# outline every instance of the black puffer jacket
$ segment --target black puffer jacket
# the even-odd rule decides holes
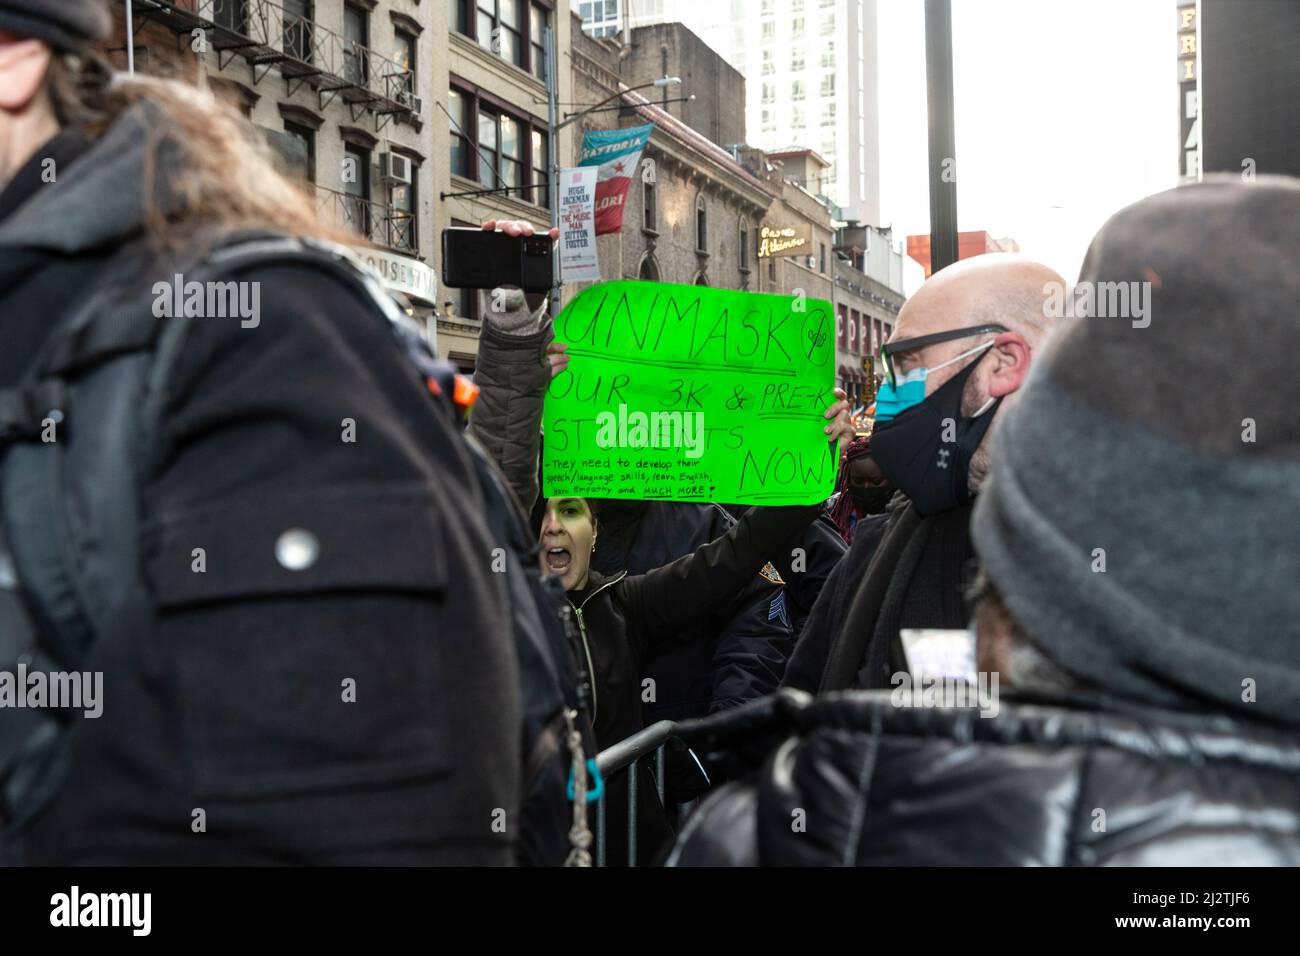
[[[687,822],[669,861],[671,865],[1295,865],[1300,862],[1300,743],[1291,735],[1232,719],[1132,708],[1109,701],[1076,699],[1067,706],[1003,700],[996,716],[982,719],[979,710],[895,707],[890,692],[845,692],[816,699],[787,689],[774,697],[695,724],[696,745],[711,744],[767,755],[750,780],[718,789]]]

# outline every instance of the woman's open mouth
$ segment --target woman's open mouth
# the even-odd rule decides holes
[[[549,570],[558,573],[563,573],[570,566],[572,559],[570,552],[566,549],[557,547],[548,549],[545,556],[546,563]]]

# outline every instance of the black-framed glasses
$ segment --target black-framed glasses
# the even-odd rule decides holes
[[[993,323],[945,331],[901,340],[881,346],[879,354],[880,366],[884,378],[892,387],[896,387],[898,376],[894,367],[894,356],[900,353],[911,351],[935,344],[986,333],[1006,332],[1010,330],[1003,325]]]

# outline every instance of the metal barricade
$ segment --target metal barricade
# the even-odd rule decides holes
[[[678,725],[672,721],[664,720],[657,722],[601,751],[596,758],[597,767],[603,780],[607,781],[616,774],[626,772],[628,776],[628,799],[627,828],[628,866],[635,866],[637,862],[637,803],[639,782],[637,771],[640,761],[653,754],[657,792],[661,803],[665,802],[665,764],[667,747],[687,748],[678,735]],[[606,801],[603,797],[597,804],[596,847],[596,866],[606,866],[607,829],[611,826],[617,827],[617,821],[606,822]],[[681,812],[688,812],[695,802],[680,805]]]

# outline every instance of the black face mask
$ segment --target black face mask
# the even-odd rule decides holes
[[[987,351],[919,404],[905,410],[890,422],[878,425],[871,435],[871,455],[886,477],[915,504],[920,515],[931,515],[952,509],[970,500],[969,469],[971,459],[991,424],[999,399],[974,418],[960,415],[963,386]],[[945,443],[944,421],[951,418],[955,424],[954,440]]]
[[[884,512],[894,490],[890,485],[876,488],[850,488],[850,494],[851,498],[858,512],[870,515],[880,514]]]

